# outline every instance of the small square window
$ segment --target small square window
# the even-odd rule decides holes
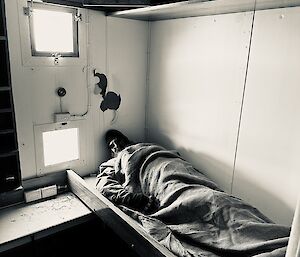
[[[53,6],[35,3],[32,8],[31,16],[29,16],[30,22],[30,32],[32,56],[43,56],[49,57],[57,55],[64,57],[79,57],[78,44],[78,23],[75,18],[76,14],[76,9],[63,7]]]
[[[43,132],[42,135],[43,145],[44,161],[44,165],[47,166],[80,159],[79,158],[79,134],[78,128],[71,128],[67,129],[58,130]]]

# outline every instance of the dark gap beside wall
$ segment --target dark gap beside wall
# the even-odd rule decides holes
[[[0,257],[50,257],[73,256],[95,256],[99,257],[104,256],[113,256],[138,257],[129,246],[125,243],[112,231],[104,225],[96,216],[95,219],[68,229],[61,231],[57,233],[16,248],[8,251],[0,255]]]

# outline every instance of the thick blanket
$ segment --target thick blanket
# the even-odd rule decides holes
[[[142,143],[130,146],[126,148],[115,158],[101,165],[97,183],[97,187],[101,193],[117,204],[127,203],[121,200],[134,195],[144,195],[155,198],[158,204],[157,209],[150,215],[145,215],[126,204],[119,206],[122,210],[139,222],[149,234],[175,254],[179,256],[203,256],[207,257],[228,256],[284,257],[289,236],[290,228],[273,222],[252,206],[241,200],[220,190],[216,184],[174,152],[165,149],[158,145]]]

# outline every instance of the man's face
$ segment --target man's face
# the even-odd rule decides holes
[[[111,140],[108,145],[110,150],[111,150],[111,153],[113,157],[117,157],[116,156],[118,153],[119,152],[122,150],[119,143],[117,138],[115,138]]]

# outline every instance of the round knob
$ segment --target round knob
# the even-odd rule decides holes
[[[66,92],[65,88],[61,87],[57,89],[57,93],[59,97],[62,97],[66,95]]]

